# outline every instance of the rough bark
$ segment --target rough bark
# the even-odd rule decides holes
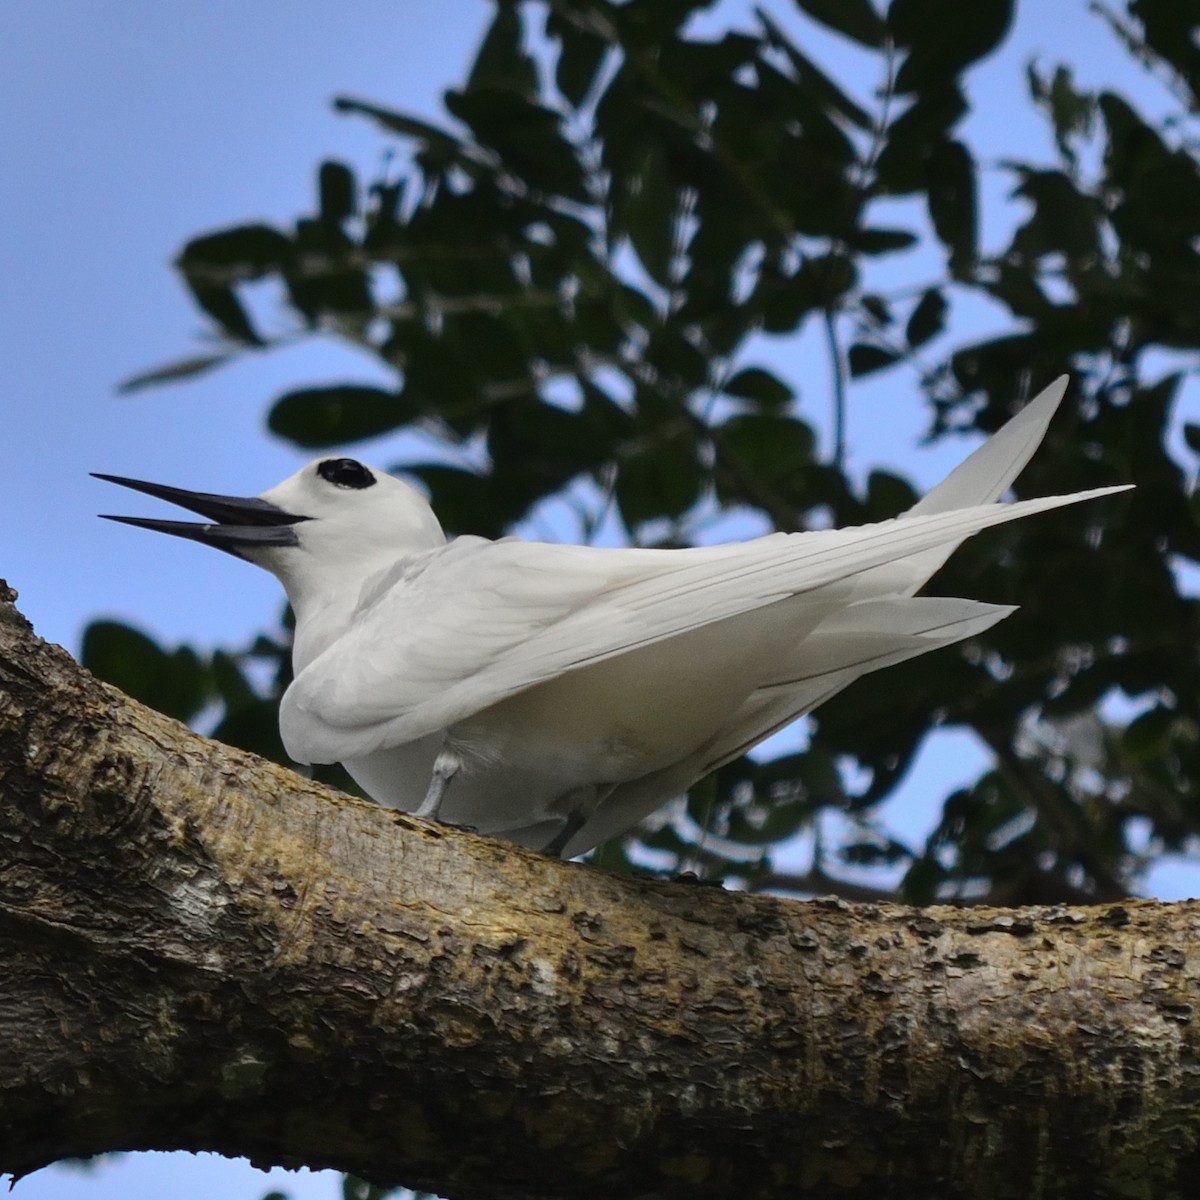
[[[455,1197],[1163,1197],[1193,1193],[1200,1169],[1199,905],[1134,902],[1087,909],[961,910],[789,901],[674,883],[616,878],[343,798],[271,764],[206,741],[90,678],[61,650],[38,641],[10,604],[0,603],[0,1170],[22,1173],[63,1156],[136,1148],[211,1150],[277,1164],[334,1167]]]

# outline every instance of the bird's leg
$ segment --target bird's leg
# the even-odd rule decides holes
[[[562,825],[551,840],[543,849],[543,853],[555,857],[560,857],[572,838],[584,825],[616,788],[616,783],[606,785],[591,785],[573,790],[560,799],[559,803],[565,807],[568,796],[576,801],[568,809]]]
[[[444,746],[435,759],[432,774],[426,795],[415,814],[419,818],[439,820],[439,812],[448,784],[461,767],[461,759],[452,750]]]
[[[569,813],[558,831],[551,840],[543,849],[544,854],[554,857],[560,857],[569,841],[585,822],[585,815],[577,809]]]

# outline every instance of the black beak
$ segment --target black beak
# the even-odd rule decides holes
[[[242,557],[241,548],[291,546],[299,545],[294,525],[310,518],[291,514],[258,497],[242,498],[186,490],[113,475],[94,473],[94,477],[167,501],[212,520],[215,524],[162,520],[100,514],[105,519],[199,541]]]

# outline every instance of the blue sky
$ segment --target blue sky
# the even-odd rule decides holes
[[[11,0],[0,8],[0,105],[7,143],[0,202],[5,287],[0,292],[4,438],[0,488],[0,574],[21,592],[21,606],[42,635],[76,651],[86,621],[103,614],[136,623],[166,642],[239,645],[276,618],[281,600],[274,580],[232,559],[95,520],[98,511],[130,511],[127,498],[87,476],[98,470],[242,495],[260,490],[295,470],[304,456],[264,432],[261,419],[270,398],[290,386],[326,379],[376,377],[376,365],[329,341],[251,360],[180,386],[117,399],[112,388],[125,375],[194,350],[202,321],[177,283],[169,262],[187,236],[249,218],[285,222],[310,202],[316,162],[329,155],[374,171],[385,145],[368,124],[332,113],[329,98],[342,91],[436,118],[442,89],[460,79],[491,8],[486,0],[346,0],[340,5],[294,0],[283,6],[224,0],[177,6],[141,0]],[[1113,82],[1155,101],[1082,0],[1031,1],[1021,7],[1016,38],[972,75],[973,124],[984,127],[998,158],[1043,152],[1046,131],[1025,102],[1023,64],[1034,54],[1047,65],[1068,57],[1084,86]],[[58,1168],[21,1182],[20,1200],[106,1200],[108,1196],[258,1197],[272,1185],[299,1197],[339,1195],[337,1176],[262,1175],[243,1164],[185,1156],[128,1156],[86,1175]],[[887,463],[929,484],[966,453],[966,445],[913,450],[925,417],[893,378],[880,391],[856,396],[848,434],[859,466]],[[912,781],[913,794],[941,795],[949,778],[971,776],[979,760],[972,747],[951,742]],[[773,362],[817,398],[826,394],[821,362],[800,347],[775,347]],[[854,51],[814,34],[807,44],[837,75],[855,66]],[[787,0],[767,5],[799,28]],[[750,5],[727,0],[721,11],[745,12]],[[997,197],[1003,180],[993,173],[986,186]],[[365,455],[391,462],[385,449]]]

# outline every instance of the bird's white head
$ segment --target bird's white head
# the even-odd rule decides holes
[[[445,533],[428,503],[417,490],[395,477],[350,458],[319,458],[260,495],[259,499],[299,518],[292,524],[297,546],[249,548],[245,556],[278,576],[294,606],[299,608],[310,594],[328,595],[343,588],[357,593],[365,580],[403,555],[445,544]]]
[[[445,535],[431,508],[418,491],[396,478],[348,457],[320,457],[257,497],[243,498],[191,491],[110,475],[98,477],[171,502],[210,519],[211,524],[122,517],[108,518],[214,545],[269,570],[280,580],[297,612],[340,596],[355,596],[368,578],[403,555],[445,544]]]

